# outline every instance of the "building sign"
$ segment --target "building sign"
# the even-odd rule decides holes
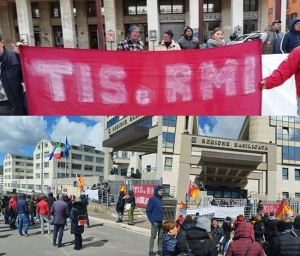
[[[136,185],[134,185],[132,189],[134,193],[135,198],[137,207],[146,208],[148,203],[149,199],[154,196],[154,189],[157,185],[138,184]]]
[[[109,128],[108,129],[108,134],[110,135],[127,126],[140,119],[144,117],[145,116],[129,116],[127,117],[122,119],[117,123]]]
[[[150,41],[157,41],[157,31],[155,30],[150,30],[149,33],[149,37]]]
[[[180,15],[176,16],[160,16],[160,22],[183,22],[185,21],[184,16]]]
[[[107,42],[115,42],[115,32],[113,30],[109,30],[106,32],[106,36]]]
[[[220,13],[212,13],[210,14],[204,14],[204,20],[221,20],[222,18],[222,14]]]
[[[259,17],[257,12],[244,12],[244,16],[243,14],[244,19],[258,19]]]
[[[255,144],[250,143],[238,142],[233,142],[225,141],[214,139],[201,139],[201,143],[207,145],[212,145],[220,147],[237,148],[249,149],[260,150],[268,150],[267,146]]]

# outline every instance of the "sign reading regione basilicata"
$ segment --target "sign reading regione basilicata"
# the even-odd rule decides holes
[[[249,149],[258,150],[268,150],[268,147],[263,145],[249,143],[239,142],[233,142],[220,140],[214,139],[203,139],[202,138],[201,143],[207,145],[211,145],[220,147],[237,148]]]
[[[144,116],[127,116],[119,121],[115,124],[109,128],[108,129],[108,134],[110,135],[129,125],[138,120],[142,118],[144,118]]]

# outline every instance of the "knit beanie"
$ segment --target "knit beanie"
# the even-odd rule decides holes
[[[172,30],[168,30],[163,34],[166,34],[170,36],[172,38],[173,38],[173,34]]]
[[[130,36],[132,32],[136,29],[140,29],[136,26],[131,26],[128,31],[129,32],[129,36]]]
[[[211,230],[211,223],[209,219],[205,217],[202,217],[198,218],[196,223],[196,227],[203,229],[204,229],[208,232],[212,231]]]

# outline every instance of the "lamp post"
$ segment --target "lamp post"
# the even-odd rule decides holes
[[[96,5],[97,22],[98,40],[98,48],[101,50],[105,50],[104,37],[103,25],[102,18],[102,9],[101,11],[102,4],[102,0],[97,0],[95,1]],[[116,0],[112,0],[114,1]]]
[[[199,14],[199,18],[198,22],[199,20],[198,31],[198,37],[200,44],[203,44],[204,43],[204,39],[203,35],[204,35],[203,31],[204,25],[204,5],[203,0],[199,0],[199,8],[198,10]]]

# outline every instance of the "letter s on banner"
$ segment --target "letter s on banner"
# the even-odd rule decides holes
[[[182,98],[182,101],[190,101],[191,99],[191,87],[190,83],[192,74],[191,68],[187,65],[179,64],[176,65],[166,66],[166,94],[167,102],[172,103],[172,102],[176,102],[177,98],[177,94],[181,94]]]
[[[108,92],[102,92],[101,90],[100,95],[101,99],[104,104],[123,104],[127,102],[127,93],[125,85],[123,81],[127,75],[122,67],[107,65],[103,65],[100,71],[100,75],[101,87],[109,90],[116,91],[116,93],[115,94]]]

